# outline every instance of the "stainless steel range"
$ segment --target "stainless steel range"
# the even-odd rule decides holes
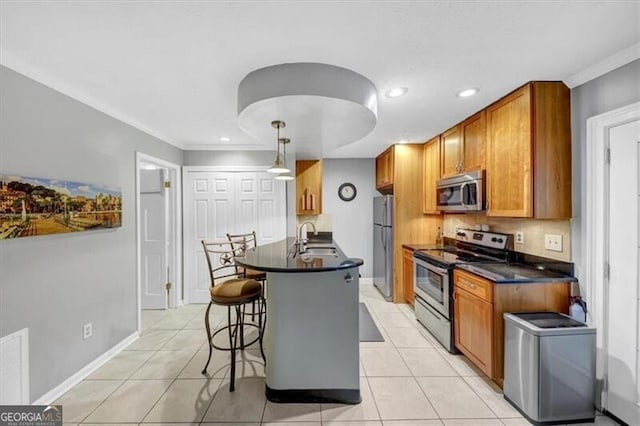
[[[508,259],[508,251],[512,245],[511,235],[463,229],[458,229],[456,233],[455,244],[441,248],[418,250],[414,251],[414,271],[415,313],[417,320],[429,330],[449,352],[455,353],[453,331],[453,270],[456,264],[478,262],[498,262],[505,263]]]

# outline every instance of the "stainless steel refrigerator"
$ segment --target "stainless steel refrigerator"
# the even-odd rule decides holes
[[[374,242],[373,265],[373,282],[386,300],[392,300],[393,294],[393,282],[394,278],[393,269],[393,195],[386,195],[374,198],[374,230],[373,238]]]

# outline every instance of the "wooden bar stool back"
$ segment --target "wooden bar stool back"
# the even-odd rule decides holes
[[[244,256],[246,251],[251,248],[255,248],[257,245],[257,239],[255,231],[243,234],[226,234],[232,248],[240,253],[238,256]],[[246,278],[254,279],[258,281],[266,281],[266,272],[258,271],[247,268],[238,267],[241,272],[243,273]]]

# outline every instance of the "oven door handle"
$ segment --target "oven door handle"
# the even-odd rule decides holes
[[[438,267],[427,262],[421,261],[416,261],[416,263],[433,272],[439,273],[439,274],[447,276],[449,275],[449,271],[446,269]]]

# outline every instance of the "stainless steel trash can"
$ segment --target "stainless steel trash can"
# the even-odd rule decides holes
[[[535,424],[546,424],[562,422],[593,421],[595,417],[594,399],[596,346],[596,329],[562,314],[551,312],[537,313],[504,313],[505,328],[504,397],[522,413],[527,419]]]

